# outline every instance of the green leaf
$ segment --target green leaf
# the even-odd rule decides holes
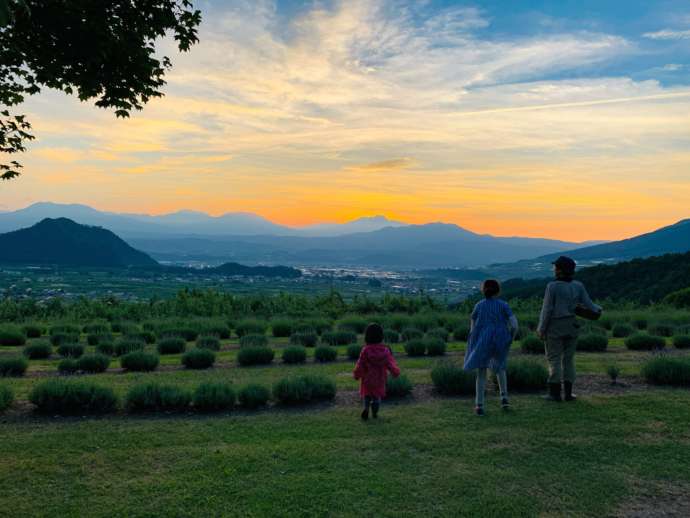
[[[9,25],[12,18],[8,0],[0,0],[0,26],[4,26]]]

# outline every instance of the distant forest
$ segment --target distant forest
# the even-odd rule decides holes
[[[576,279],[584,282],[592,298],[630,301],[645,304],[659,302],[667,295],[690,286],[690,253],[683,254],[668,254],[661,256],[633,260],[612,265],[601,265],[582,269],[576,273]],[[547,283],[552,279],[536,279],[532,280],[513,279],[503,282],[502,296],[507,299],[541,297]]]
[[[202,269],[172,266],[162,266],[158,267],[153,271],[164,271],[169,273],[192,274],[204,275],[213,274],[232,276],[256,276],[269,277],[292,278],[298,278],[302,276],[301,270],[292,267],[282,266],[248,266],[233,262],[229,262],[216,267],[202,268]]]

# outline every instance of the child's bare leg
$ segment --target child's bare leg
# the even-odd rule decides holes
[[[507,408],[508,400],[508,391],[506,369],[501,369],[496,373],[500,394],[502,405]]]
[[[496,373],[498,384],[500,394],[501,398],[507,398],[508,394],[507,387],[507,379],[506,370],[502,369]]]
[[[477,369],[476,378],[476,398],[475,402],[477,407],[483,407],[485,398],[485,391],[487,375],[487,369]]]

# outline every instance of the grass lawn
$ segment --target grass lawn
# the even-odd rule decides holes
[[[690,484],[690,390],[655,389],[626,395],[584,397],[574,404],[552,405],[533,395],[514,397],[514,411],[503,414],[492,400],[485,419],[473,417],[469,399],[435,399],[384,406],[380,420],[360,423],[355,406],[324,406],[310,409],[218,416],[123,417],[68,419],[3,417],[0,426],[0,516],[562,516],[607,516],[624,506],[640,487]]]
[[[58,357],[31,361],[27,377],[0,379],[15,391],[16,408],[0,416],[0,516],[421,516],[624,516],[631,499],[653,502],[652,511],[677,510],[678,498],[658,497],[671,487],[690,506],[690,390],[647,388],[639,384],[640,366],[652,353],[627,351],[621,339],[611,339],[607,353],[577,353],[578,373],[603,380],[607,365],[618,364],[625,381],[634,381],[634,387],[605,395],[589,388],[576,404],[549,404],[533,394],[513,396],[514,411],[502,414],[493,395],[489,398],[487,418],[474,417],[470,398],[423,397],[385,406],[379,421],[360,422],[352,393],[332,404],[294,410],[272,409],[212,416],[192,414],[143,416],[119,414],[103,418],[40,418],[28,412],[27,395],[34,385],[57,374]],[[354,362],[345,359],[346,347],[338,347],[339,362],[314,364],[312,348],[306,365],[283,365],[279,355],[287,340],[270,340],[277,354],[272,366],[240,367],[236,364],[237,339],[224,341],[215,368],[205,371],[179,369],[180,355],[162,356],[160,370],[150,373],[110,372],[77,377],[113,388],[121,398],[132,385],[150,380],[194,389],[203,381],[227,381],[238,387],[251,382],[269,386],[291,374],[318,373],[335,380],[339,391],[354,391],[357,386],[351,375]],[[417,385],[430,385],[430,373],[438,358],[407,358],[400,343],[393,347],[403,372]],[[448,359],[460,362],[466,344],[454,341],[448,345]],[[1,347],[0,356],[19,354],[21,348]],[[544,362],[543,355],[533,355],[534,360]],[[668,354],[689,354],[671,349]],[[120,367],[115,358],[110,367]]]

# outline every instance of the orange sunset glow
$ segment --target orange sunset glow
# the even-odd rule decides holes
[[[175,63],[167,78],[166,93],[126,120],[65,95],[45,90],[24,106],[39,137],[22,159],[26,169],[19,179],[0,186],[0,210],[15,210],[39,201],[87,204],[100,210],[155,214],[191,209],[218,215],[229,212],[253,212],[281,224],[298,226],[322,222],[340,222],[378,214],[409,223],[448,222],[482,233],[577,240],[626,238],[690,216],[690,87],[684,63],[671,67],[685,40],[660,35],[575,26],[493,35],[501,15],[469,6],[442,13],[428,12],[423,25],[379,2],[355,1],[323,6],[311,5],[287,14],[258,3],[213,4],[203,18],[199,43],[188,54],[176,54],[168,41]],[[286,31],[275,30],[279,20]]]

